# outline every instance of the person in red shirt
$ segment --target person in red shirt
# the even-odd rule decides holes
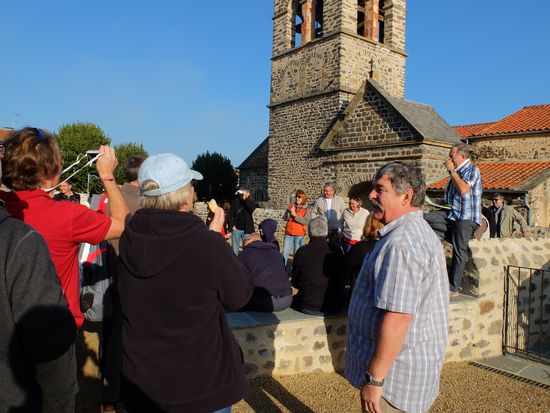
[[[125,219],[128,214],[128,208],[116,183],[113,173],[117,164],[114,150],[106,145],[100,146],[96,169],[108,195],[111,212],[111,217],[90,210],[84,206],[70,202],[54,202],[47,192],[58,185],[62,168],[60,149],[54,136],[46,131],[35,128],[25,128],[13,132],[5,142],[5,156],[2,163],[2,181],[12,192],[0,191],[0,199],[4,201],[6,209],[12,216],[29,224],[43,236],[46,242],[71,313],[75,319],[77,327],[81,328],[84,320],[80,307],[78,260],[78,244],[82,242],[97,244],[105,239],[119,238],[124,228]],[[78,390],[76,379],[76,364],[73,345],[69,351],[58,359],[37,366],[37,378],[41,385],[44,396],[44,412],[74,412],[74,396]]]

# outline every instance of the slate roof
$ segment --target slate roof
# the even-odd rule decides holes
[[[550,161],[548,162],[504,162],[500,163],[494,162],[477,162],[476,164],[480,171],[482,176],[482,185],[484,190],[501,190],[524,191],[528,190],[544,180],[550,177]],[[428,190],[444,190],[448,180],[448,175],[426,186]]]
[[[550,132],[550,104],[542,105],[527,106],[516,112],[498,121],[485,124],[469,125],[458,126],[454,128],[460,133],[463,138],[471,138],[495,135],[512,134],[540,132]]]
[[[240,170],[244,169],[265,168],[269,167],[268,166],[268,150],[269,136],[263,140],[245,160],[236,168]]]
[[[442,141],[454,144],[460,142],[460,136],[431,106],[412,101],[402,98],[391,96],[379,83],[372,79],[367,79],[359,89],[355,96],[334,124],[320,145],[321,150],[329,150],[332,146],[332,142],[342,129],[346,121],[362,101],[367,90],[375,90],[402,118],[423,140],[429,140]]]
[[[395,97],[388,94],[381,85],[372,79],[368,79],[368,84],[376,89],[379,94],[383,96],[388,103],[407,121],[412,128],[416,130],[423,139],[436,140],[452,143],[456,143],[460,141],[460,136],[431,106],[401,98]]]

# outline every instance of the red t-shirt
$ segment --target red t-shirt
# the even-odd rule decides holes
[[[82,326],[84,319],[80,309],[79,271],[78,266],[78,243],[87,242],[91,244],[98,244],[104,239],[110,227],[111,218],[103,214],[93,211],[82,205],[67,201],[53,201],[45,191],[41,190],[28,191],[6,192],[0,190],[0,199],[4,200],[7,211],[14,217],[21,220],[35,228],[45,239],[71,312],[75,319],[78,329]]]

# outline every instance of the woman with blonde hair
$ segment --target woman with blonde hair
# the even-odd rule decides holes
[[[306,205],[308,200],[307,193],[302,190],[297,190],[294,202],[288,205],[284,218],[287,219],[287,224],[285,229],[285,233],[283,247],[283,256],[286,264],[291,251],[292,250],[294,256],[297,250],[304,244],[304,238],[307,232],[307,228],[309,209]]]

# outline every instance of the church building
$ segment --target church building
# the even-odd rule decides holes
[[[312,199],[319,196],[324,182],[333,182],[342,197],[355,193],[366,200],[374,171],[382,165],[395,159],[420,165],[427,180],[432,180],[444,173],[443,163],[451,146],[460,140],[460,136],[429,106],[404,99],[406,57],[405,42],[406,0],[275,0],[274,5],[269,135],[239,167],[241,185],[249,185],[256,200],[273,207],[284,207],[297,189],[304,189]]]

